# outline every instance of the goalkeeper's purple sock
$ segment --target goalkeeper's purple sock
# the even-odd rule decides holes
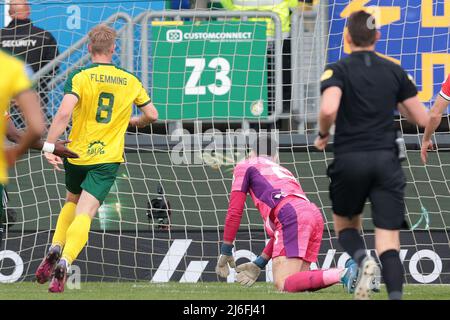
[[[286,278],[284,285],[284,291],[291,292],[314,291],[327,287],[340,282],[341,276],[344,269],[340,269],[332,268],[334,269],[322,270],[316,270],[299,272],[292,275]]]
[[[403,287],[404,277],[404,270],[397,250],[389,250],[382,253],[379,257],[382,267],[382,275],[385,282],[389,297],[390,300],[401,300],[402,298]]]
[[[343,248],[353,259],[360,266],[362,262],[367,255],[364,242],[358,230],[354,228],[347,228],[339,232],[338,240],[340,244]]]

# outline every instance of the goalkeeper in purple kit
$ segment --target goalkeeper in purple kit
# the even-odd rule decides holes
[[[273,276],[275,285],[278,290],[290,292],[313,291],[338,283],[343,283],[351,293],[357,277],[357,265],[351,260],[347,261],[346,268],[334,268],[326,270],[309,270],[311,263],[316,262],[321,244],[324,224],[321,212],[316,205],[309,201],[297,180],[291,172],[277,163],[278,154],[272,140],[268,137],[258,139],[249,158],[237,164],[234,170],[233,181],[228,212],[226,217],[223,242],[216,269],[216,273],[221,277],[227,277],[229,273],[229,267],[235,268],[235,264],[232,252],[233,245],[241,220],[247,194],[249,193],[264,222],[265,230],[271,238],[262,254],[255,261],[241,265],[236,268],[238,281],[244,285],[252,285],[269,260],[273,258]]]

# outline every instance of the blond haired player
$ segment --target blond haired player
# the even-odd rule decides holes
[[[11,100],[14,99],[21,110],[26,121],[27,129],[23,134],[19,142],[16,146],[8,148],[4,148],[4,140],[7,127],[7,117],[0,116],[0,193],[0,198],[3,197],[3,188],[8,180],[8,167],[13,166],[17,158],[27,151],[28,148],[39,139],[44,130],[44,124],[42,112],[41,113],[39,99],[36,93],[32,88],[32,85],[27,72],[26,65],[19,60],[0,50],[0,114],[3,115],[7,112]],[[2,205],[2,199],[0,199],[0,221],[2,221],[3,210]],[[0,223],[0,242],[2,237],[3,229]]]
[[[67,195],[65,204],[60,212],[52,242],[52,246],[36,272],[38,283],[44,283],[49,280],[54,270],[54,275],[49,287],[49,292],[63,292],[67,276],[67,269],[77,257],[87,242],[92,219],[107,195],[115,179],[120,163],[124,162],[123,158],[125,134],[128,125],[143,127],[157,120],[158,114],[140,80],[129,72],[116,66],[111,63],[115,48],[116,31],[104,25],[100,25],[90,31],[88,48],[93,62],[90,66],[73,71],[66,82],[64,98],[50,128],[45,147],[47,160],[57,171],[62,163],[60,158],[51,153],[57,139],[66,129],[72,116],[72,128],[69,138],[69,148],[79,155],[79,159],[69,159],[64,161]],[[131,117],[133,104],[140,108],[142,115],[138,117]]]

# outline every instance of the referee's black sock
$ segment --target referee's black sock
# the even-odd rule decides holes
[[[347,228],[339,232],[338,240],[340,244],[343,248],[355,261],[359,266],[361,263],[367,255],[363,239],[360,234],[358,230],[354,228]]]
[[[398,251],[394,249],[383,252],[379,257],[382,267],[382,275],[385,282],[390,300],[401,300],[402,298],[403,287],[404,277],[404,271],[399,255]]]

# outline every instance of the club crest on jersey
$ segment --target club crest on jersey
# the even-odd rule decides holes
[[[90,143],[89,142],[87,153],[90,156],[103,155],[105,152],[104,147],[107,145],[102,141],[98,140]]]

